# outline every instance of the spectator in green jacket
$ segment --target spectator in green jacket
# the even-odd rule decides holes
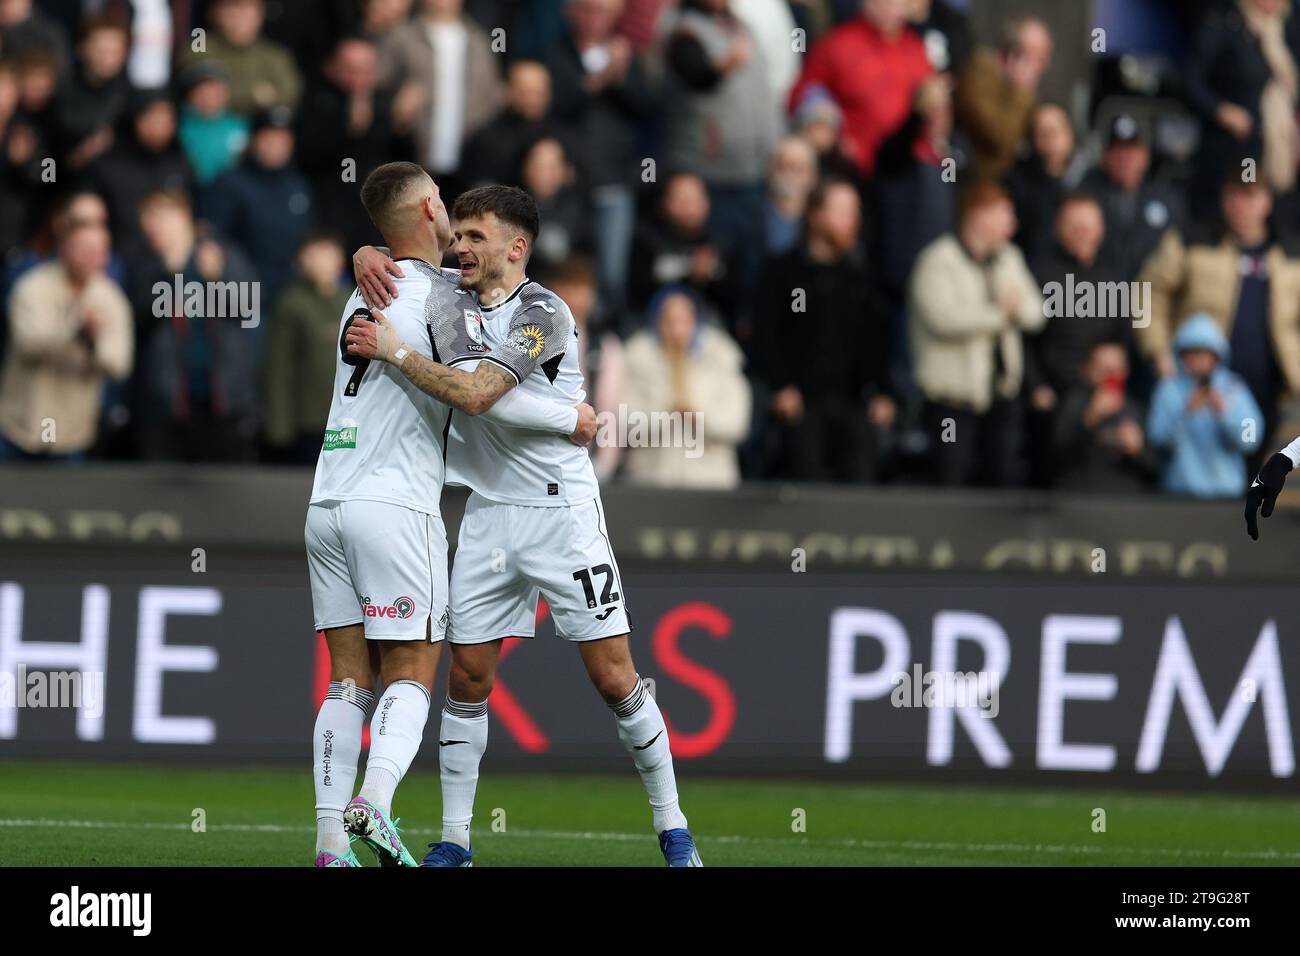
[[[277,460],[295,464],[313,464],[317,458],[331,400],[341,317],[352,288],[344,283],[345,253],[340,239],[330,233],[312,232],[300,244],[297,259],[298,277],[277,300],[270,327],[264,377],[265,440]]]
[[[204,50],[189,53],[188,63],[205,62],[222,66],[230,80],[230,109],[243,116],[250,117],[256,112],[278,106],[286,106],[296,110],[302,95],[303,78],[289,50],[261,35],[266,13],[264,0],[217,0],[211,5],[209,16],[213,29],[207,30]]]

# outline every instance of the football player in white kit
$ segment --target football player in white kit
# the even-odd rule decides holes
[[[560,437],[536,432],[511,432],[481,418],[453,417],[448,443],[448,481],[471,488],[452,572],[451,616],[447,637],[453,651],[440,735],[443,840],[432,845],[422,866],[471,866],[470,825],[479,767],[487,743],[487,705],[504,637],[533,637],[539,593],[546,596],[559,636],[576,644],[592,683],[614,713],[619,737],[632,758],[646,787],[661,850],[669,866],[702,866],[679,803],[668,736],[661,712],[637,673],[630,654],[625,593],[607,531],[598,486],[588,453]],[[376,313],[377,324],[354,324],[347,337],[349,350],[393,363],[418,389],[443,401],[477,401],[515,383],[520,393],[572,405],[584,399],[574,319],[564,302],[524,273],[540,226],[537,206],[527,192],[492,184],[460,195],[453,209],[466,323],[482,330],[466,353],[440,363],[410,350],[400,329]],[[381,289],[393,264],[377,250],[362,249],[354,261],[362,289]]]
[[[450,408],[416,388],[392,366],[347,355],[343,343],[348,328],[373,321],[360,293],[354,293],[342,314],[334,393],[305,525],[315,626],[324,632],[330,655],[330,687],[317,717],[314,735],[314,768],[318,830],[316,866],[358,866],[348,835],[362,838],[384,865],[416,866],[390,818],[392,796],[418,750],[428,714],[437,661],[448,618],[447,541],[439,510]],[[403,347],[431,362],[442,354],[459,354],[477,343],[468,339],[456,274],[436,267],[452,239],[449,218],[431,178],[414,163],[379,166],[362,185],[362,202],[406,270],[399,303],[389,310],[386,322],[413,344]],[[596,431],[591,407],[503,391],[471,412],[489,414],[505,433],[540,434],[526,429],[544,429],[558,441],[588,442]],[[381,674],[385,686],[371,721],[371,746],[360,796],[352,798],[366,710],[375,702],[372,689]]]

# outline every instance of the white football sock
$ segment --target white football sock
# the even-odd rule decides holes
[[[655,833],[668,829],[687,828],[687,821],[680,808],[667,730],[660,710],[638,675],[636,687],[625,699],[611,706],[617,719],[620,740],[633,759],[645,785],[652,809]]]
[[[457,844],[467,850],[470,846],[470,830],[480,763],[486,749],[488,734],[487,700],[473,705],[455,701],[448,697],[443,708],[439,740],[440,777],[441,781],[443,840]]]
[[[371,740],[365,775],[360,795],[389,815],[394,793],[419,749],[430,706],[430,695],[427,689],[416,681],[402,680],[391,683],[379,699],[371,724]]]
[[[341,856],[348,851],[349,841],[343,826],[343,811],[353,795],[362,740],[362,733],[367,711],[374,702],[374,693],[344,682],[331,682],[326,697],[318,711],[313,738],[317,828],[317,851],[326,850]]]

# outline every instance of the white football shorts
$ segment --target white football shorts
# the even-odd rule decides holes
[[[544,507],[501,504],[471,493],[461,525],[451,578],[452,588],[451,618],[446,638],[452,643],[475,644],[507,637],[534,637],[539,595],[545,595],[559,635],[569,641],[588,641],[628,634],[630,629],[622,585],[599,499],[572,506]]]
[[[316,630],[363,624],[367,639],[404,641],[430,639],[433,643],[444,639],[448,617],[448,542],[441,517],[378,501],[357,499],[309,505],[305,533]]]

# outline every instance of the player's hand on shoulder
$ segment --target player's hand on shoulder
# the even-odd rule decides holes
[[[359,321],[351,323],[347,330],[345,340],[349,354],[399,364],[408,352],[409,348],[396,330],[380,310],[372,308],[370,311],[371,321]]]
[[[404,273],[400,266],[388,256],[373,246],[363,246],[353,256],[354,275],[359,289],[367,305],[373,309],[389,307],[398,296],[398,289],[392,277],[403,278]]]
[[[580,447],[588,446],[595,438],[598,428],[597,417],[594,409],[589,403],[583,403],[576,406],[578,413],[578,425],[570,437],[571,442]]]
[[[360,313],[361,321],[357,321],[358,315],[354,314],[353,320],[349,322],[345,334],[345,346],[348,354],[371,360],[376,357],[376,333],[374,321],[364,321],[364,313]],[[375,310],[371,310],[371,317],[380,314]]]
[[[1283,488],[1287,476],[1293,467],[1291,459],[1286,455],[1280,452],[1271,456],[1261,468],[1259,474],[1252,482],[1247,492],[1245,513],[1248,535],[1255,540],[1259,540],[1258,527],[1256,515],[1266,518],[1271,516],[1278,496]]]
[[[376,348],[378,357],[399,367],[412,350],[402,337],[399,332],[382,313],[372,309],[376,339]]]

